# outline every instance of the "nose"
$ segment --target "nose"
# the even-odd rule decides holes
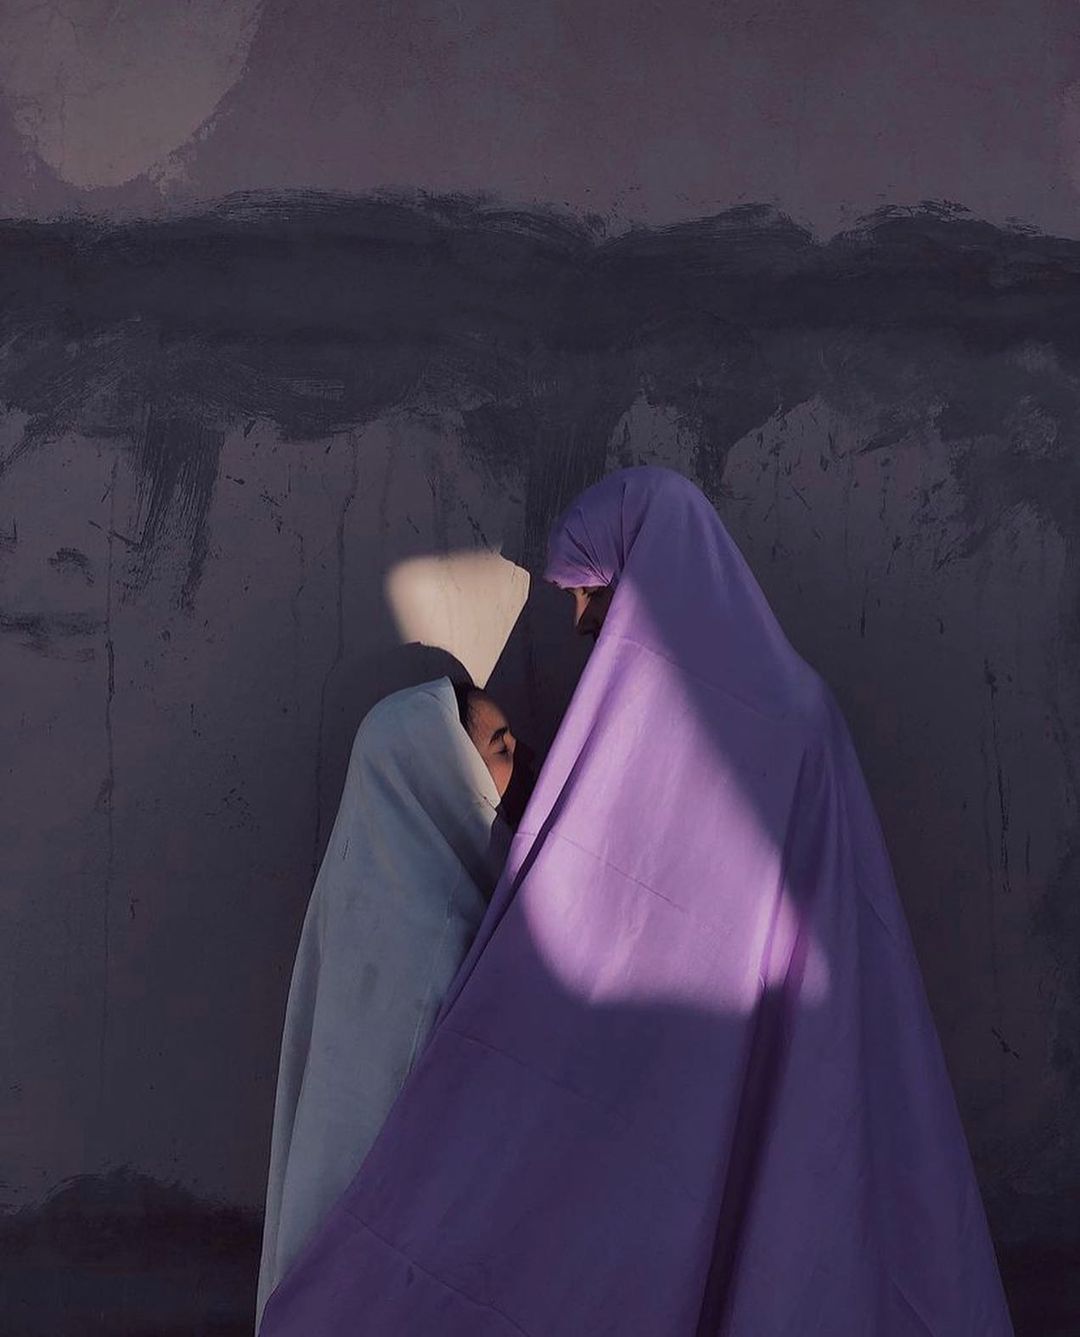
[[[574,602],[574,627],[579,630],[584,630],[583,623],[583,619],[589,604],[589,596],[584,590],[578,589],[573,590]]]
[[[505,744],[511,759],[513,757],[517,748],[517,740],[509,730],[505,736]]]

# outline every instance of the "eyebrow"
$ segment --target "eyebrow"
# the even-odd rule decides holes
[[[502,726],[493,732],[489,741],[489,745],[493,744],[500,740],[508,731],[508,726]]]

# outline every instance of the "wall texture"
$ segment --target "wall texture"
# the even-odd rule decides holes
[[[580,486],[621,463],[661,460],[691,473],[718,503],[799,649],[826,674],[847,710],[879,803],[992,1218],[1024,1312],[1056,1303],[1045,1287],[1080,1238],[1068,1195],[1080,1182],[1077,944],[1077,571],[1080,247],[933,211],[882,216],[824,246],[779,216],[755,209],[607,240],[571,217],[440,200],[416,202],[297,196],[251,199],[192,218],[126,225],[10,223],[0,235],[3,310],[2,641],[6,681],[14,686],[3,815],[13,1053],[1,1108],[13,1155],[5,1169],[19,1333],[83,1331],[92,1306],[104,1306],[103,1332],[191,1331],[190,1305],[205,1323],[244,1314],[262,1189],[280,1017],[294,940],[358,718],[382,692],[441,671],[472,596],[467,554],[503,552],[481,593],[508,644],[491,678],[526,733],[545,743],[580,661],[555,594],[537,589],[513,626],[522,586],[512,563],[531,564],[556,511]],[[426,555],[447,553],[443,651],[403,645],[399,572]],[[108,1240],[140,1266],[117,1290]]]
[[[850,720],[886,830],[1023,1337],[1064,1337],[1080,1329],[1080,738],[1080,244],[1077,235],[1080,16],[1061,0],[680,4],[338,3],[0,3],[0,555],[2,1072],[0,1098],[0,1330],[8,1337],[249,1332],[278,1037],[292,951],[358,719],[381,694],[462,662],[503,697],[522,734],[544,748],[582,662],[558,596],[526,581],[556,510],[580,487],[621,463],[665,462],[693,476],[716,502],[798,648],[832,683]],[[976,213],[918,200],[962,198]]]
[[[1076,232],[1080,160],[1080,11],[1071,0],[578,0],[100,0],[0,0],[0,212],[32,216],[62,208],[157,211],[246,189],[317,188],[358,192],[387,187],[496,193],[515,202],[547,201],[617,223],[688,219],[746,202],[775,203],[826,234],[881,205],[953,199],[994,222],[1019,218],[1048,230]]]

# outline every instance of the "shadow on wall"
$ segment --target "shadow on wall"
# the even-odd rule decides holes
[[[238,199],[197,218],[111,226],[88,220],[0,225],[0,395],[6,407],[0,486],[50,452],[105,441],[131,466],[137,525],[109,540],[132,600],[145,599],[177,631],[199,616],[214,556],[208,509],[226,485],[221,462],[227,434],[266,421],[297,447],[350,432],[354,463],[358,428],[396,412],[455,422],[462,468],[525,491],[520,537],[507,556],[534,565],[551,519],[574,493],[601,474],[634,402],[669,409],[696,443],[686,464],[713,498],[723,495],[727,451],[797,405],[816,400],[867,424],[861,452],[881,451],[912,437],[938,443],[958,484],[965,552],[973,552],[1020,505],[1063,535],[1072,591],[1080,520],[1080,468],[1072,444],[1080,427],[1080,244],[992,228],[950,211],[887,212],[826,245],[761,208],[610,240],[576,220],[449,199],[413,202],[304,196]],[[84,1315],[109,1304],[99,1332],[147,1334],[146,1317],[121,1327],[137,1302],[156,1315],[174,1304],[176,1270],[185,1277],[186,1331],[246,1332],[257,1257],[256,1223],[174,1190],[125,1176],[82,1177],[44,1206],[2,1219],[29,1336],[93,1331]],[[534,590],[491,680],[522,731],[543,747],[572,684],[575,663],[563,637],[565,613],[548,591]],[[439,673],[445,660],[411,650],[339,655],[323,684],[315,846],[318,854],[355,723],[378,694]],[[1041,1244],[1004,1253],[1020,1337],[1054,1336],[1080,1308],[1060,1272],[1046,1231]],[[3,594],[0,634],[25,654],[29,673],[51,656],[113,655],[113,637],[103,622],[11,608]],[[242,1005],[215,1029],[223,1069],[242,1051],[277,1043],[263,979],[261,1007]],[[272,654],[249,646],[203,668],[224,719],[233,696],[273,669]],[[1064,874],[1047,892],[1039,921],[1064,970],[1078,934],[1072,880]],[[1075,993],[1062,985],[1053,1063],[1076,1080]],[[182,1101],[187,1058],[199,1043],[181,1018],[170,1038],[175,1081],[163,1099]],[[298,910],[307,894],[312,841],[274,894]],[[363,605],[373,641],[394,636],[380,590]],[[157,554],[183,554],[182,589],[155,584]],[[388,561],[425,552],[395,516]],[[0,561],[34,541],[0,516]],[[331,473],[342,444],[318,464],[348,498],[356,496],[356,474]],[[62,550],[55,579],[85,580],[78,552]],[[238,939],[225,937],[219,961],[208,943],[206,971],[230,970]],[[219,1263],[166,1241],[217,1239]],[[1062,627],[1063,654],[1075,665],[1078,629],[1071,614]],[[58,1295],[89,1307],[59,1325]],[[281,977],[292,927],[279,916]],[[181,796],[184,821],[198,821],[196,799]],[[348,505],[343,502],[336,549],[341,557]],[[143,1231],[139,1217],[173,1224]],[[125,1258],[146,1264],[130,1277]]]
[[[0,1217],[0,1279],[3,1329],[13,1337],[221,1337],[250,1337],[262,1225],[257,1215],[203,1201],[178,1186],[164,1185],[148,1177],[117,1171],[106,1175],[81,1177],[56,1191],[43,1206]]]

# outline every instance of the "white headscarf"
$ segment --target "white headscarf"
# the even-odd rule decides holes
[[[500,799],[490,775],[461,724],[454,689],[447,678],[393,694],[371,709],[357,732],[340,806],[304,921],[287,1004],[276,1097],[258,1298],[258,1315],[297,1254],[354,1177],[415,1060],[481,920],[509,845],[509,831],[495,813]]]

